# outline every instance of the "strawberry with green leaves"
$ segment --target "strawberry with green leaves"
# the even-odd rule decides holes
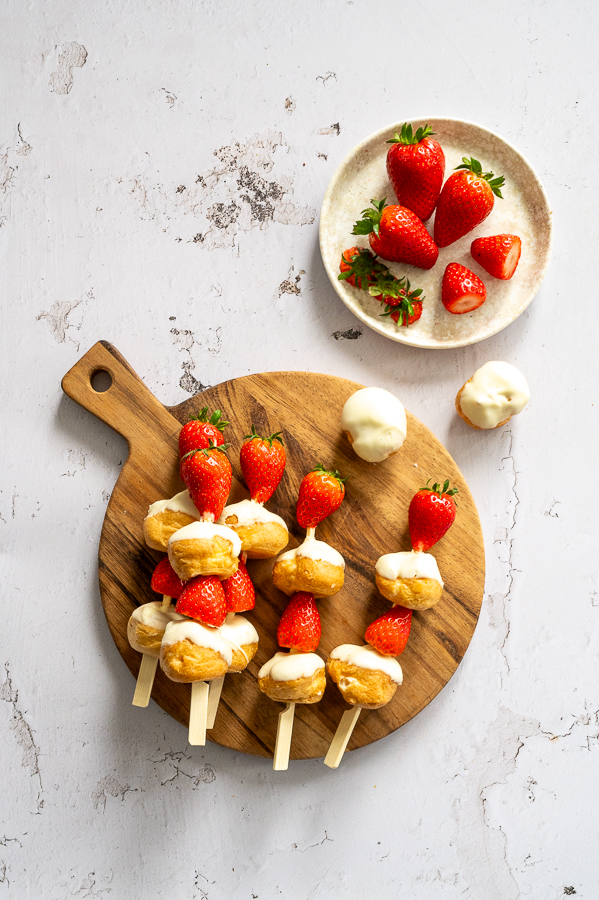
[[[226,444],[218,446],[211,442],[209,447],[201,450],[193,450],[186,454],[181,461],[180,470],[182,479],[194,504],[204,520],[214,521],[220,517],[231,489],[232,477],[232,468],[226,452],[230,445]]]
[[[328,471],[319,463],[316,468],[306,475],[302,481],[300,487],[296,510],[297,521],[302,529],[314,528],[341,505],[345,495],[344,478],[335,470]]]
[[[220,409],[210,413],[208,407],[203,407],[197,417],[193,417],[183,427],[179,435],[179,453],[181,459],[192,450],[209,448],[211,442],[218,447],[224,443],[223,429],[230,424],[222,419]]]
[[[244,443],[240,452],[240,463],[243,475],[250,492],[251,500],[262,504],[270,498],[280,483],[286,464],[286,454],[281,436],[282,432],[278,432],[265,439],[257,434],[255,427],[251,424],[251,433],[244,437]]]
[[[416,493],[410,502],[408,519],[410,538],[414,550],[426,552],[443,537],[455,520],[456,512],[456,505],[453,497],[458,492],[458,488],[450,488],[448,479],[442,486],[436,482],[431,488],[427,485]]]
[[[227,612],[225,593],[221,581],[214,575],[208,576],[197,576],[188,581],[178,599],[175,608],[176,612],[200,622],[205,625],[218,628],[224,623]]]
[[[313,595],[307,592],[296,592],[291,598],[280,620],[277,631],[277,641],[280,646],[304,652],[314,652],[318,646],[321,634],[321,625],[320,616]]]
[[[434,133],[428,124],[420,127],[413,133],[412,124],[404,123],[400,132],[386,142],[392,145],[387,154],[387,173],[392,184],[399,203],[411,210],[424,222],[431,216],[441,192],[445,169],[445,158],[441,146],[433,137]]]
[[[372,207],[362,211],[362,219],[356,222],[352,234],[357,235],[369,235],[369,242],[374,253],[387,260],[416,266],[427,270],[433,267],[438,257],[438,248],[419,218],[415,213],[401,205],[387,205],[385,197],[382,201],[371,200]]]
[[[340,273],[337,278],[365,291],[371,282],[380,274],[388,272],[388,268],[378,261],[372,252],[366,248],[351,247],[343,252],[340,263]]]
[[[179,597],[184,587],[184,583],[178,576],[172,567],[167,555],[157,565],[152,576],[151,583],[152,590],[160,594],[176,599]]]
[[[236,572],[228,578],[222,581],[222,585],[225,595],[227,611],[235,613],[252,610],[255,606],[255,591],[254,586],[244,562],[240,559],[238,564],[238,568]]]
[[[516,235],[506,234],[477,238],[472,242],[470,251],[473,258],[492,276],[501,280],[510,280],[514,274],[520,258],[522,245],[520,237]]]
[[[365,640],[376,650],[381,654],[395,657],[402,653],[406,646],[410,635],[412,616],[412,610],[399,606],[394,606],[393,608],[371,623],[365,632]]]
[[[463,162],[448,179],[443,187],[438,201],[434,225],[434,239],[438,247],[445,247],[456,241],[484,221],[493,209],[495,197],[502,198],[501,188],[505,182],[504,176],[495,177],[493,172],[483,173],[481,163],[476,159],[463,157]]]
[[[406,278],[389,280],[382,282],[378,282],[369,289],[371,294],[381,286],[381,293],[376,297],[385,304],[385,311],[381,316],[390,316],[398,327],[411,325],[421,317],[424,297],[422,289],[411,290],[410,280]]]

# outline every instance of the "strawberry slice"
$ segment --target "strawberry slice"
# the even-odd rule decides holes
[[[186,583],[184,588],[176,603],[176,612],[189,617],[209,626],[220,627],[224,623],[227,612],[227,606],[224,589],[220,581],[215,575],[209,576],[197,576]]]
[[[520,258],[522,244],[521,240],[517,235],[505,234],[478,238],[471,243],[471,255],[486,271],[494,277],[503,280],[509,280],[514,274]]]
[[[395,657],[402,653],[407,644],[411,628],[412,610],[399,606],[395,606],[390,610],[370,624],[365,633],[365,640],[376,650],[382,654]]]
[[[274,434],[267,438],[263,438],[257,434],[255,427],[251,424],[251,433],[244,437],[244,443],[240,452],[240,463],[243,475],[250,492],[251,499],[259,503],[267,501],[272,495],[280,483],[286,464],[286,454],[280,432]]]
[[[152,590],[160,594],[168,596],[175,599],[179,597],[184,587],[184,583],[177,575],[173,569],[167,555],[157,565],[152,576],[151,583]]]
[[[227,612],[241,612],[250,610],[255,607],[255,589],[244,562],[240,558],[237,571],[230,577],[221,582],[225,595],[227,607]]]
[[[480,307],[486,301],[486,289],[484,283],[472,272],[462,265],[455,263],[451,263],[446,267],[443,277],[441,291],[441,300],[447,311],[453,314],[462,314],[471,312]]]
[[[277,641],[281,647],[294,649],[304,652],[313,652],[319,644],[321,632],[320,616],[312,594],[305,592],[296,592],[292,597],[281,618],[277,631]]]
[[[297,521],[302,528],[314,528],[339,507],[345,496],[344,478],[335,470],[331,471],[327,470],[319,463],[316,468],[305,476],[301,483],[296,510]]]
[[[456,512],[456,506],[453,497],[458,492],[458,488],[449,488],[449,480],[446,480],[442,486],[436,482],[431,488],[427,485],[416,493],[410,502],[409,511],[409,531],[413,550],[426,552],[443,537],[455,520]]]

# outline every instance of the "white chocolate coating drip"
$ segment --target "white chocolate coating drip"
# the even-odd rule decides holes
[[[308,535],[299,547],[283,553],[277,558],[280,560],[303,558],[326,562],[339,567],[345,568],[345,563],[343,558],[339,552],[325,542],[318,540]]]
[[[459,400],[460,408],[469,421],[481,429],[492,429],[511,415],[516,415],[522,411],[530,399],[529,387],[522,373],[511,364],[499,361],[490,361],[477,370],[470,381],[466,383]]]
[[[443,587],[443,583],[436,560],[431,554],[412,550],[408,552],[400,552],[381,556],[377,561],[375,568],[376,572],[380,577],[393,581],[398,579],[425,578],[435,580]]]
[[[136,608],[131,615],[131,620],[135,621],[160,631],[164,631],[169,623],[169,622],[182,621],[186,620],[186,617],[176,612],[174,605],[164,611],[161,601],[151,601]]]
[[[176,542],[186,540],[209,540],[216,536],[219,536],[228,541],[233,545],[232,550],[233,557],[238,557],[241,551],[241,543],[240,539],[234,530],[229,527],[206,521],[197,521],[185,526],[172,534],[169,540],[169,545]]]
[[[319,669],[323,669],[325,665],[321,657],[314,653],[306,653],[292,650],[288,653],[280,651],[260,668],[258,677],[263,678],[269,675],[273,681],[291,681],[306,677],[313,677]]]
[[[407,422],[405,410],[402,403],[391,393],[381,388],[371,387],[359,390],[349,397],[343,408],[340,427],[351,435],[353,441],[352,448],[358,456],[368,462],[381,462],[401,448],[407,436]]]
[[[384,671],[396,684],[402,684],[403,676],[401,666],[395,658],[381,654],[369,645],[360,646],[351,644],[343,644],[332,650],[330,654],[331,658],[338,659],[364,669]],[[350,686],[348,681],[344,686]]]
[[[242,646],[258,643],[259,639],[258,633],[252,624],[244,617],[233,613],[229,613],[226,618],[225,622],[220,629],[221,636],[230,643],[235,649],[240,651],[245,657],[247,662],[248,658]]]
[[[157,501],[150,505],[146,518],[155,516],[166,510],[183,513],[195,519],[200,519],[200,514],[193,502],[187,490],[184,490],[170,499]]]
[[[221,635],[221,629],[211,628],[202,624],[189,619],[181,622],[172,622],[167,625],[162,641],[162,646],[168,646],[182,641],[187,640],[197,645],[211,649],[220,654],[230,667],[232,660],[232,651],[231,644]]]
[[[217,521],[218,524],[225,525],[227,517],[236,516],[238,521],[233,527],[243,527],[258,524],[264,524],[275,522],[279,524],[287,530],[286,524],[281,517],[264,508],[264,506],[250,499],[245,499],[237,503],[232,504],[224,508],[223,513]]]

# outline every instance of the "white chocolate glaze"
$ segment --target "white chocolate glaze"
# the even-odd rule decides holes
[[[263,678],[269,675],[273,681],[291,681],[306,677],[313,677],[319,669],[323,669],[325,665],[321,657],[314,653],[306,653],[292,650],[288,653],[280,651],[260,668],[258,677]]]
[[[226,618],[225,622],[220,629],[221,636],[230,643],[235,649],[240,651],[245,657],[247,663],[249,660],[242,646],[258,643],[259,639],[258,633],[252,624],[244,617],[233,613],[229,613]]]
[[[376,572],[380,577],[393,581],[398,579],[425,578],[434,580],[443,586],[443,584],[436,560],[430,553],[412,551],[406,552],[400,552],[381,556],[377,561],[375,568]]]
[[[217,522],[222,525],[226,525],[226,519],[231,516],[236,516],[238,521],[232,528],[243,527],[258,524],[264,524],[275,522],[279,524],[287,530],[287,526],[281,517],[265,509],[263,505],[250,499],[245,499],[237,503],[232,504],[224,508],[223,512]]]
[[[402,684],[403,676],[401,666],[395,658],[381,654],[369,645],[360,646],[351,644],[343,644],[332,650],[330,654],[331,658],[338,659],[364,669],[377,670],[382,671],[398,684]]]
[[[174,604],[167,610],[162,609],[162,601],[151,601],[136,608],[131,615],[131,620],[135,621],[160,631],[164,631],[169,622],[180,621],[186,620],[186,617],[176,612]]]
[[[530,396],[528,384],[520,371],[509,363],[498,361],[490,361],[477,370],[465,386],[459,400],[460,408],[468,420],[481,429],[492,429],[510,416],[520,413],[528,403]]]
[[[169,545],[176,542],[186,540],[209,540],[216,536],[219,536],[228,541],[233,545],[232,550],[233,557],[238,557],[241,551],[241,543],[240,539],[234,530],[229,527],[206,521],[197,521],[187,525],[172,534],[169,540]]]
[[[407,436],[407,422],[405,410],[402,403],[391,393],[381,388],[371,387],[359,390],[349,397],[344,406],[341,417],[341,428],[351,435],[353,441],[352,448],[358,456],[368,462],[381,462],[401,448]]]
[[[301,558],[308,558],[314,560],[323,561],[339,567],[345,568],[344,560],[340,553],[325,542],[317,540],[313,537],[307,536],[303,543],[298,547],[289,551],[283,552],[276,561],[283,560]]]
[[[232,651],[231,644],[221,635],[221,629],[211,628],[202,624],[188,619],[181,622],[172,622],[167,625],[162,641],[162,646],[168,646],[182,641],[187,640],[197,645],[211,649],[220,654],[230,667],[232,660]]]
[[[200,514],[193,502],[187,490],[184,490],[170,499],[157,501],[150,505],[146,518],[156,516],[166,510],[183,513],[195,519],[200,519]]]

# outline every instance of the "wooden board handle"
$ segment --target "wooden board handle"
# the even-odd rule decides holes
[[[99,341],[68,371],[62,380],[62,389],[72,399],[106,423],[126,439],[131,453],[158,432],[164,432],[176,438],[181,427],[179,423],[152,394],[118,351],[108,341]],[[106,391],[97,392],[92,385],[93,377],[100,372],[107,372],[113,382]]]

